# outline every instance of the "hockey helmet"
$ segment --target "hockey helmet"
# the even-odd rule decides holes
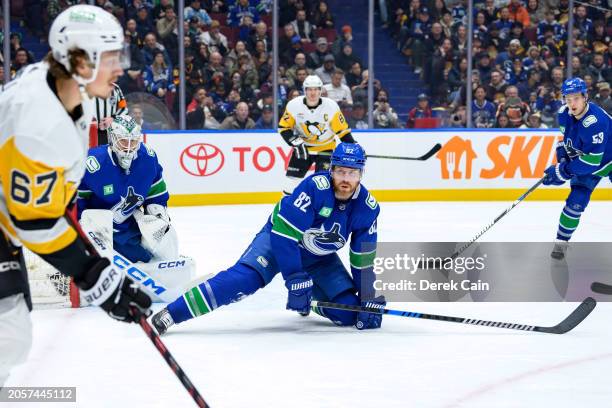
[[[53,58],[61,64],[71,73],[72,69],[69,58],[69,51],[79,49],[86,52],[93,67],[93,75],[88,80],[73,73],[73,77],[80,85],[85,85],[95,80],[100,64],[102,52],[122,50],[124,37],[123,29],[117,19],[111,14],[99,7],[87,5],[75,5],[60,13],[54,21],[49,32],[49,44],[52,51]]]
[[[307,88],[317,88],[322,89],[323,85],[323,84],[320,78],[316,75],[308,75],[305,79],[303,83],[303,89],[305,92]]]
[[[563,82],[561,89],[562,94],[564,97],[570,94],[579,93],[584,94],[588,91],[586,83],[583,79],[577,77],[568,79]]]
[[[339,144],[334,150],[331,157],[331,167],[337,166],[355,168],[363,170],[366,162],[366,155],[364,150],[358,143],[348,143],[344,142]]]
[[[142,135],[141,128],[131,116],[124,114],[115,117],[107,130],[107,131],[112,152],[116,155],[120,166],[125,170],[129,170],[133,160],[137,158],[137,153],[142,140]]]

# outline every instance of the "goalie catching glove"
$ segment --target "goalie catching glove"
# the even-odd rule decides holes
[[[158,204],[151,204],[146,207],[146,214],[139,211],[134,211],[134,216],[137,222],[142,235],[141,242],[143,247],[153,254],[154,258],[160,260],[178,258],[178,239],[175,228],[170,224],[170,219],[166,207]]]
[[[99,258],[80,280],[75,279],[75,284],[81,289],[80,293],[86,302],[100,307],[108,313],[114,319],[125,322],[138,322],[141,316],[148,317],[151,313],[150,307],[152,302],[149,296],[139,289],[137,284],[123,273],[113,266],[107,258]]]

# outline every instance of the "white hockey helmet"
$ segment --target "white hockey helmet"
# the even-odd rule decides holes
[[[53,58],[60,63],[71,73],[71,68],[69,58],[69,50],[81,49],[86,52],[94,68],[92,77],[88,79],[73,74],[73,78],[82,86],[95,80],[99,67],[102,53],[106,51],[114,51],[123,49],[124,34],[121,25],[115,17],[102,8],[88,5],[76,5],[66,9],[54,20],[49,33],[49,44],[52,51]]]
[[[316,75],[308,75],[305,79],[303,83],[303,88],[304,92],[305,92],[307,88],[317,88],[322,89],[323,85],[323,84],[320,78]]]
[[[115,117],[107,130],[110,146],[112,151],[116,156],[121,167],[126,171],[130,169],[132,161],[137,158],[137,153],[142,141],[142,133],[141,128],[131,116],[124,114]]]

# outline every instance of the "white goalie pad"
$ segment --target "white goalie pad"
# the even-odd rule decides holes
[[[109,210],[99,209],[87,209],[82,212],[79,222],[85,233],[91,232],[95,232],[96,236],[104,242],[109,247],[108,249],[112,251],[113,247],[113,212]],[[94,239],[94,235],[89,235],[90,240]]]
[[[112,212],[108,210],[84,210],[81,216],[80,224],[91,242],[101,256],[105,256],[112,260],[115,266],[141,285],[142,289],[149,295],[154,302],[171,302],[194,285],[192,278],[195,274],[196,268],[195,262],[192,258],[181,256],[154,261],[147,263],[133,263],[113,249],[112,230]]]
[[[176,258],[157,261],[153,261],[146,263],[139,262],[135,264],[138,268],[146,273],[157,282],[160,282],[163,286],[175,289],[175,292],[183,292],[190,288],[190,283],[196,271],[196,263],[191,257],[180,256]],[[154,302],[162,302],[165,300],[158,296],[151,296]]]
[[[137,222],[142,235],[141,241],[141,245],[154,255],[152,261],[158,261],[171,259],[175,259],[179,257],[178,244],[178,239],[176,231],[172,225],[164,219],[153,215],[145,214],[138,210],[134,212],[134,217]]]

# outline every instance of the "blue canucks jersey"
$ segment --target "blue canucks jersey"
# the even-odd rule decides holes
[[[295,273],[305,272],[302,264],[303,260],[313,260],[336,252],[346,245],[350,237],[350,260],[353,279],[356,283],[360,282],[361,272],[372,268],[376,250],[377,232],[377,219],[380,209],[377,202],[364,186],[360,184],[350,200],[342,201],[335,198],[330,174],[321,172],[309,176],[296,187],[291,195],[283,198],[275,207],[264,229],[271,232],[271,243],[278,266],[284,278]]]
[[[99,146],[89,150],[89,155],[86,160],[86,171],[78,190],[78,217],[86,209],[110,209],[113,213],[114,240],[120,243],[125,243],[135,235],[140,235],[136,221],[132,215],[134,211],[144,205],[155,204],[166,205],[169,197],[163,177],[161,166],[154,151],[142,143],[137,153],[137,157],[132,161],[129,173],[119,166],[113,153],[108,145]]]
[[[589,101],[587,111],[581,119],[577,119],[569,113],[569,109],[564,104],[559,110],[559,127],[563,135],[565,148],[571,160],[568,169],[572,175],[587,175],[592,174],[603,177],[607,176],[612,170],[612,142],[608,142],[612,134],[612,121],[610,116],[600,107]]]

